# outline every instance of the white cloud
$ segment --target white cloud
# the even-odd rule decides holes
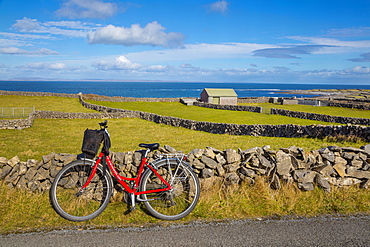
[[[97,0],[69,0],[63,4],[61,8],[54,13],[60,17],[66,17],[71,19],[84,18],[91,18],[104,19],[112,16],[117,13],[118,9],[115,3],[105,2]]]
[[[181,45],[185,36],[180,33],[173,33],[175,32],[166,33],[164,32],[165,28],[157,22],[155,21],[147,24],[143,29],[139,24],[134,24],[129,28],[121,27],[117,27],[113,25],[109,25],[105,27],[100,28],[94,32],[89,32],[88,37],[88,42],[91,44],[109,44],[129,46],[140,45],[149,45],[156,46],[173,47],[173,46],[177,47]]]
[[[210,5],[210,10],[214,12],[218,12],[224,14],[225,14],[228,8],[228,2],[224,0],[219,1],[215,2]]]
[[[272,48],[277,48],[281,46],[266,44],[244,43],[229,43],[213,44],[202,43],[198,44],[186,44],[180,49],[168,49],[159,51],[153,50],[139,52],[133,53],[129,53],[124,56],[132,60],[144,62],[171,61],[205,59],[228,58],[236,58],[252,56],[252,52],[259,49]]]
[[[352,28],[336,29],[332,29],[327,32],[327,33],[329,36],[342,37],[354,37],[369,36],[370,34],[370,27],[354,27]]]
[[[50,50],[50,49],[43,48],[38,50],[33,51],[29,51],[25,50],[15,47],[2,47],[4,48],[0,48],[0,52],[1,54],[16,55],[55,55],[59,54],[58,52]]]
[[[26,68],[28,69],[43,70],[64,70],[68,69],[68,66],[64,63],[60,62],[54,63],[36,62],[35,63],[31,63],[27,64]]]
[[[370,40],[348,41],[344,41],[336,39],[330,38],[315,37],[295,36],[291,36],[287,37],[287,38],[300,41],[309,42],[309,43],[319,45],[326,46],[328,46],[313,53],[318,54],[329,54],[340,53],[358,51],[363,51],[364,48],[370,48]]]
[[[114,61],[108,61],[102,60],[94,63],[93,66],[94,67],[101,70],[135,70],[140,68],[142,66],[141,65],[137,63],[133,63],[124,56],[118,56],[120,57],[116,57]]]
[[[63,21],[59,22],[48,22],[42,23],[35,19],[24,17],[23,19],[17,20],[15,24],[12,25],[12,28],[19,32],[32,33],[39,33],[65,36],[72,37],[82,38],[86,37],[87,31],[94,29],[89,23],[73,22],[67,22]],[[63,26],[65,28],[59,28]]]

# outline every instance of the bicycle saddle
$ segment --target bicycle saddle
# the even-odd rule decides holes
[[[139,147],[141,147],[153,150],[158,149],[160,145],[159,143],[155,143],[149,144],[141,143],[140,142]]]

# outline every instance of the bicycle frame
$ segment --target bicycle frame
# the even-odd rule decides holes
[[[125,177],[120,175],[114,166],[109,156],[104,154],[104,152],[101,152],[96,160],[91,173],[88,179],[85,184],[81,187],[80,191],[83,191],[89,184],[96,173],[98,166],[101,162],[105,156],[106,160],[105,160],[112,174],[117,180],[124,188],[129,194],[137,195],[153,193],[167,191],[171,190],[172,186],[158,173],[156,169],[151,166],[147,161],[146,155],[142,158],[137,176],[135,178],[131,178]],[[145,166],[149,168],[167,187],[166,188],[156,189],[144,191],[138,191],[142,175],[143,175]],[[126,181],[132,181],[134,186],[130,187]]]

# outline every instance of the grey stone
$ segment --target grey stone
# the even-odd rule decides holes
[[[214,171],[212,169],[206,168],[202,170],[201,174],[202,178],[208,178],[214,176]]]
[[[359,168],[362,168],[364,161],[359,159],[354,159],[356,160],[353,160],[350,162],[352,166]]]
[[[305,191],[310,191],[314,189],[314,187],[313,183],[303,183],[299,182],[298,184],[298,188]]]
[[[369,155],[370,155],[370,144],[369,144],[362,146],[361,149]]]
[[[259,147],[254,147],[243,151],[242,153],[245,154],[257,154],[255,153],[259,154],[263,153],[263,149]]]
[[[323,191],[329,192],[331,191],[331,187],[328,181],[326,180],[325,179],[321,174],[317,174],[315,178],[315,183],[321,188],[325,190]]]
[[[53,166],[50,168],[50,174],[51,178],[55,178],[55,177],[62,168],[63,167]]]
[[[219,153],[215,156],[217,162],[222,165],[226,164],[226,161],[224,157]]]
[[[25,177],[27,181],[31,181],[37,172],[37,171],[34,167],[30,167],[32,168],[29,168],[27,172],[25,173],[24,177]]]
[[[25,162],[20,162],[19,165],[19,175],[24,175],[27,171],[28,170],[27,167],[27,163]]]
[[[2,167],[8,163],[8,159],[7,159],[4,157],[0,157],[0,167]]]
[[[11,166],[7,165],[6,165],[2,168],[1,179],[3,179],[11,172],[13,168]]]
[[[242,166],[239,171],[240,171],[240,173],[248,177],[254,178],[255,176],[256,178],[256,174],[254,170],[250,169],[247,168]]]
[[[240,163],[231,163],[233,164],[228,164],[223,166],[224,170],[225,168],[226,173],[232,173],[237,171],[240,167]]]
[[[54,158],[56,154],[53,152],[47,155],[43,156],[42,155],[42,159],[44,164],[50,162],[53,158],[54,160]]]
[[[354,178],[339,178],[337,181],[337,186],[349,186],[357,184],[360,184],[362,181],[358,179]]]
[[[203,155],[204,151],[203,149],[194,149],[189,153],[192,154],[197,158],[199,158]]]
[[[201,160],[201,162],[205,164],[208,167],[212,169],[215,169],[217,166],[217,162],[214,160],[204,155],[202,155]]]
[[[27,189],[27,181],[25,177],[23,176],[21,177],[20,178],[17,184],[16,183],[16,188],[23,189]]]
[[[226,159],[227,163],[231,163],[238,162],[241,160],[241,155],[237,153],[234,149],[226,149],[225,152]]]
[[[49,171],[43,168],[39,168],[41,169],[38,169],[36,174],[35,176],[35,180],[42,181],[40,180],[44,180],[48,178],[49,178]]]
[[[216,168],[216,170],[218,174],[218,176],[222,176],[221,177],[225,175],[225,171],[221,164],[218,164]]]
[[[356,171],[351,171],[347,173],[347,176],[356,178],[361,179],[370,179],[370,171],[354,170]]]
[[[260,160],[260,163],[263,167],[272,168],[273,166],[269,160],[265,157],[262,155],[258,155],[258,159]]]
[[[216,158],[215,157],[215,154],[212,149],[208,148],[206,148],[204,152],[204,155],[212,159]]]
[[[327,153],[323,153],[320,155],[324,158],[322,159],[325,159],[331,162],[335,162],[335,156],[333,152],[329,152]]]
[[[324,176],[325,177],[329,177],[335,174],[335,171],[331,164],[327,164],[325,165],[324,165],[320,167],[316,167],[314,170],[318,172]]]
[[[346,176],[346,171],[345,173],[346,167],[346,166],[342,164],[335,164],[333,167],[336,172],[337,172],[339,176],[343,178],[344,177]]]
[[[9,160],[8,161],[8,166],[9,164],[12,168],[13,167],[20,162],[20,160],[18,156],[15,156]]]
[[[281,176],[285,176],[289,174],[293,169],[293,166],[291,162],[291,155],[286,153],[281,150],[279,150],[276,155],[276,161],[277,159],[276,168],[276,172]]]
[[[37,160],[33,159],[28,159],[27,164],[28,169],[29,167],[33,167],[37,166]]]
[[[164,148],[170,153],[176,153],[176,149],[168,145],[164,145]]]
[[[201,162],[197,159],[194,159],[191,163],[193,167],[199,170],[201,170],[205,168],[205,164]]]
[[[342,156],[344,159],[351,160],[352,160],[358,155],[352,152],[344,152],[341,154],[341,158]]]

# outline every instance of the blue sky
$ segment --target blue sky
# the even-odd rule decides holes
[[[72,80],[102,79],[107,80],[153,80],[176,81],[233,82],[352,84],[370,85],[370,0],[259,0],[223,0],[219,1],[211,0],[150,0],[145,1],[91,0],[0,0],[0,79],[33,78]]]

